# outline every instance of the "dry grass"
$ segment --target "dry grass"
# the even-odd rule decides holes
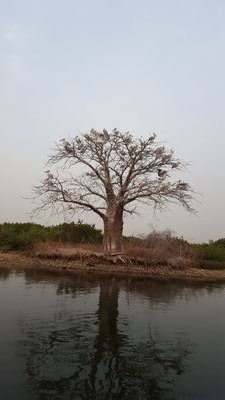
[[[103,251],[103,246],[99,244],[87,244],[79,243],[77,244],[65,242],[61,242],[57,241],[58,242],[50,241],[46,241],[44,242],[40,242],[34,245],[33,249],[32,250],[32,254],[43,253],[52,253],[59,252],[65,254],[69,254],[81,252],[87,252],[102,253]]]
[[[125,244],[124,249],[125,255],[133,257],[141,258],[153,263],[158,262],[166,262],[170,258],[182,257],[182,258],[190,260],[194,262],[196,257],[195,253],[189,244],[181,239],[175,238],[167,231],[162,233],[154,232],[146,237],[138,239],[136,238],[130,240]]]
[[[128,258],[135,259],[140,259],[149,264],[162,263],[166,263],[168,259],[180,257],[184,259],[188,259],[195,263],[195,254],[190,245],[186,242],[177,238],[172,237],[171,233],[165,232],[162,233],[154,232],[153,233],[144,238],[131,238],[124,242],[124,255]],[[103,253],[103,246],[99,244],[75,244],[60,242],[54,242],[49,241],[36,244],[32,252],[34,255],[39,253],[50,254],[60,254],[64,256],[70,256],[74,254],[86,254],[90,253],[101,254]]]

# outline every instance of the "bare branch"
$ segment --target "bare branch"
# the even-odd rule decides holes
[[[122,133],[116,128],[109,132],[104,129],[100,131],[93,130],[75,137],[70,137],[62,139],[56,144],[47,164],[53,168],[57,165],[59,173],[46,170],[46,176],[34,190],[36,199],[40,201],[39,209],[59,207],[63,205],[75,212],[79,210],[93,211],[104,220],[104,225],[108,221],[115,221],[116,217],[120,219],[120,227],[112,228],[113,233],[117,231],[122,235],[122,227],[123,213],[134,213],[138,204],[143,203],[161,209],[172,201],[182,205],[189,213],[194,211],[191,205],[193,197],[193,192],[188,183],[182,181],[177,178],[177,173],[185,168],[185,163],[174,156],[174,151],[166,149],[164,145],[156,142],[156,134],[150,135],[145,138],[136,138],[128,132]]]

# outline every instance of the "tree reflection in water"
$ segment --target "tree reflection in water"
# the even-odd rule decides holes
[[[12,273],[12,272],[9,268],[5,268],[1,267],[0,270],[0,281],[4,281],[7,280]]]
[[[160,399],[178,399],[176,384],[177,377],[185,372],[189,355],[194,351],[185,335],[175,342],[171,343],[163,341],[160,336],[154,337],[150,332],[148,340],[139,340],[135,341],[129,337],[129,330],[120,329],[118,302],[121,283],[111,279],[105,279],[100,282],[98,310],[92,314],[73,315],[72,309],[56,314],[49,320],[42,318],[24,321],[20,322],[25,337],[22,354],[26,359],[26,373],[28,377],[29,388],[35,399],[47,400],[68,399]],[[83,279],[72,282],[61,282],[58,286],[58,294],[66,294],[74,297],[79,296],[84,287]],[[177,296],[178,287],[164,289],[162,297],[172,299]],[[85,281],[86,289],[85,293],[96,291],[97,282]],[[154,301],[157,285],[154,291],[148,292],[149,300]],[[141,291],[143,285],[139,285],[139,290]],[[134,290],[139,291],[136,284]],[[179,400],[183,395],[179,393]]]

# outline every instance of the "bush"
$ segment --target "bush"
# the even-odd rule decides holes
[[[77,224],[73,223],[69,224],[65,223],[63,224],[62,224],[52,228],[52,235],[51,239],[54,240],[58,240],[63,242],[76,243],[85,243],[98,244],[102,242],[102,234],[100,230],[96,229],[94,225],[85,224],[79,223]]]
[[[197,257],[203,260],[221,261],[225,261],[225,246],[217,241],[212,243],[207,244],[207,243],[192,245],[196,253]]]
[[[96,229],[94,225],[82,224],[83,223],[74,224],[76,223],[66,224],[66,223],[55,226],[47,227],[38,224],[28,223],[5,223],[0,225],[0,251],[21,250],[26,250],[31,248],[38,242],[53,241],[57,241],[73,243],[101,243],[102,239],[102,235],[100,230]]]
[[[126,237],[124,241],[125,253],[130,256],[145,258],[149,261],[156,262],[166,262],[168,258],[175,257],[179,257],[193,259],[194,257],[194,253],[192,248],[190,244],[182,238],[172,236],[171,232],[167,231],[161,232],[154,231],[146,236],[142,238]]]

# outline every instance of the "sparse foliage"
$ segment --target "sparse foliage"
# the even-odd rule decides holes
[[[192,192],[188,183],[176,179],[176,172],[181,170],[186,165],[175,157],[173,150],[167,150],[164,145],[157,143],[155,134],[150,135],[146,138],[136,138],[128,132],[122,133],[115,128],[110,133],[104,129],[100,132],[93,129],[89,132],[72,138],[61,139],[53,150],[48,162],[49,167],[58,166],[56,174],[49,170],[45,172],[46,176],[35,189],[35,198],[41,200],[35,211],[39,211],[50,207],[57,211],[63,210],[69,212],[75,213],[79,210],[91,211],[95,213],[103,220],[104,228],[104,250],[109,253],[121,251],[121,243],[123,227],[123,218],[125,213],[134,214],[139,203],[146,204],[161,209],[171,202],[179,203],[189,212],[193,211],[191,206]]]

